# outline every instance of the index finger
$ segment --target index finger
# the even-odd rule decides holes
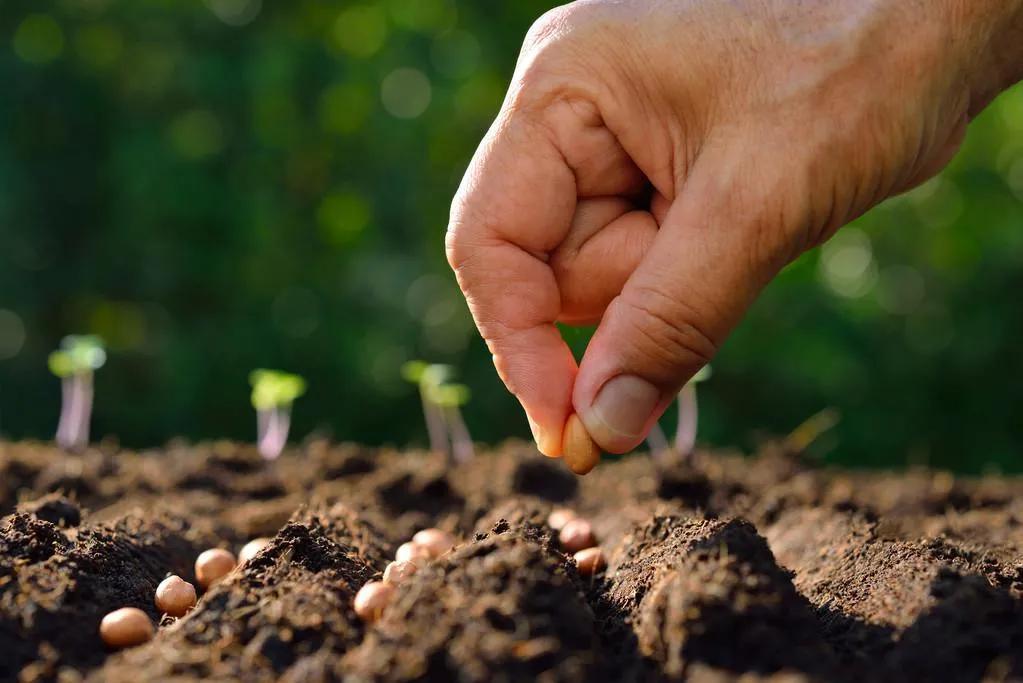
[[[547,256],[567,235],[576,203],[575,179],[547,129],[520,110],[505,110],[496,120],[476,152],[453,203],[446,241],[447,255],[480,332],[493,355],[499,375],[524,408],[539,449],[548,456],[560,456],[563,427],[571,411],[571,398],[577,364],[555,325],[561,310],[560,293]]]

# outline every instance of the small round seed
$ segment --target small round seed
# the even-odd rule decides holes
[[[200,554],[195,563],[195,572],[198,582],[203,589],[207,589],[232,571],[237,564],[235,556],[229,551],[217,548],[207,550]]]
[[[562,548],[568,552],[573,553],[589,548],[597,544],[590,524],[587,520],[577,518],[567,522],[561,530],[559,536],[559,540]]]
[[[119,649],[135,646],[149,641],[154,636],[154,628],[147,614],[138,608],[126,607],[114,611],[104,616],[100,624],[100,637],[108,647]]]
[[[407,561],[401,562],[395,561],[388,564],[383,575],[383,582],[391,584],[398,584],[412,576],[418,571],[419,567],[415,561]]]
[[[590,472],[600,460],[601,452],[590,436],[578,415],[574,413],[568,419],[564,431],[562,447],[563,456],[568,467],[575,473],[579,475],[584,475]]]
[[[552,511],[548,517],[547,522],[552,529],[559,531],[564,527],[566,523],[577,517],[576,513],[572,510],[567,508],[557,508]]]
[[[371,623],[379,619],[383,611],[392,600],[395,590],[394,584],[374,581],[366,584],[359,590],[354,599],[353,608],[357,615],[364,621]]]
[[[167,614],[174,617],[181,617],[194,607],[197,601],[196,590],[192,584],[183,580],[179,576],[173,575],[166,578],[158,585],[155,595],[155,603],[158,609]]]
[[[583,576],[591,576],[603,570],[607,565],[600,547],[590,547],[577,552],[573,556],[576,563],[579,574]]]
[[[251,540],[242,547],[238,555],[238,564],[243,565],[249,561],[265,547],[270,543],[271,539],[263,537]]]
[[[396,554],[396,561],[401,562],[422,562],[431,559],[430,551],[425,547],[413,542],[407,542],[398,547]]]
[[[451,549],[455,544],[455,540],[452,535],[442,530],[434,528],[430,528],[417,532],[413,537],[412,542],[426,549],[431,559],[439,557]]]

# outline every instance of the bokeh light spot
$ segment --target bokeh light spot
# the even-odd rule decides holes
[[[262,6],[262,0],[207,0],[207,4],[215,15],[226,25],[238,27],[251,23],[258,15]]]
[[[880,306],[889,313],[900,315],[907,315],[917,310],[923,302],[925,295],[925,285],[924,278],[916,268],[902,265],[893,265],[883,269],[879,276],[876,294]]]
[[[15,357],[22,350],[26,337],[25,328],[21,318],[15,312],[5,309],[0,309],[0,361]]]
[[[424,113],[429,106],[432,95],[431,83],[427,76],[417,69],[409,68],[399,68],[389,74],[383,81],[381,87],[381,99],[386,110],[396,118],[407,119],[414,119]]]
[[[46,14],[34,14],[25,18],[20,24],[15,32],[13,39],[13,49],[20,59],[29,63],[41,65],[49,63],[57,59],[62,53],[64,46],[64,35],[62,29],[53,18]]]
[[[369,205],[363,197],[351,191],[341,191],[330,194],[323,199],[317,211],[317,219],[323,239],[329,244],[336,247],[347,247],[357,242],[369,224],[372,215]]]
[[[81,28],[77,34],[75,42],[77,52],[83,62],[97,69],[109,67],[116,63],[123,51],[123,41],[120,33],[110,26],[103,24],[96,24]]]
[[[354,84],[335,84],[325,89],[321,94],[319,106],[319,113],[321,126],[324,130],[340,134],[350,134],[360,129],[370,114],[373,104],[371,93],[364,88]]]
[[[173,121],[169,129],[168,134],[173,147],[184,158],[198,160],[213,156],[222,150],[224,143],[224,132],[221,123],[212,112],[202,109],[195,109],[183,114]]]
[[[354,57],[365,58],[371,57],[379,51],[386,41],[388,30],[387,19],[384,13],[377,5],[358,5],[343,10],[339,15],[334,25],[333,38],[337,48]]]
[[[870,291],[877,279],[877,269],[874,261],[870,239],[863,231],[855,228],[846,228],[838,234],[822,247],[819,269],[820,277],[833,293],[846,298],[855,298],[862,297]]]
[[[405,28],[421,32],[440,32],[453,28],[457,20],[457,11],[451,0],[389,0],[388,4],[391,15],[396,24]]]
[[[480,44],[474,35],[466,31],[452,31],[437,38],[434,42],[431,49],[431,60],[436,69],[441,73],[452,78],[464,78],[470,75],[476,70],[481,54]]]

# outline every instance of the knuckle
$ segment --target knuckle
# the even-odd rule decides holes
[[[703,316],[694,308],[679,298],[667,294],[657,288],[647,286],[632,290],[629,297],[623,297],[619,300],[625,308],[623,314],[629,327],[636,332],[629,338],[633,359],[649,370],[652,379],[669,385],[679,382],[679,373],[709,363],[717,352],[717,344],[708,330]]]

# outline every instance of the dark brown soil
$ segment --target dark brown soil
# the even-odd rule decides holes
[[[452,470],[437,456],[315,442],[290,451],[275,463],[263,463],[252,447],[220,442],[138,453],[107,446],[74,456],[37,443],[0,444],[0,680],[129,681],[151,680],[546,681],[768,680],[997,681],[1023,678],[1023,480],[1009,478],[958,480],[944,473],[916,470],[902,475],[853,473],[817,468],[770,446],[756,458],[711,453],[659,463],[638,456],[603,465],[581,480],[524,444],[511,444]],[[170,572],[191,580],[193,559],[208,546],[238,547],[257,535],[274,539],[257,557],[206,593],[188,617],[164,618],[153,642],[124,652],[107,652],[97,634],[101,617],[116,608],[135,605],[161,623],[152,599],[156,585]],[[460,538],[455,549],[405,581],[379,623],[366,627],[351,609],[358,588],[379,576],[399,544],[428,525],[444,528]],[[581,577],[545,520],[554,507],[569,507],[591,520],[609,562],[597,577]]]

